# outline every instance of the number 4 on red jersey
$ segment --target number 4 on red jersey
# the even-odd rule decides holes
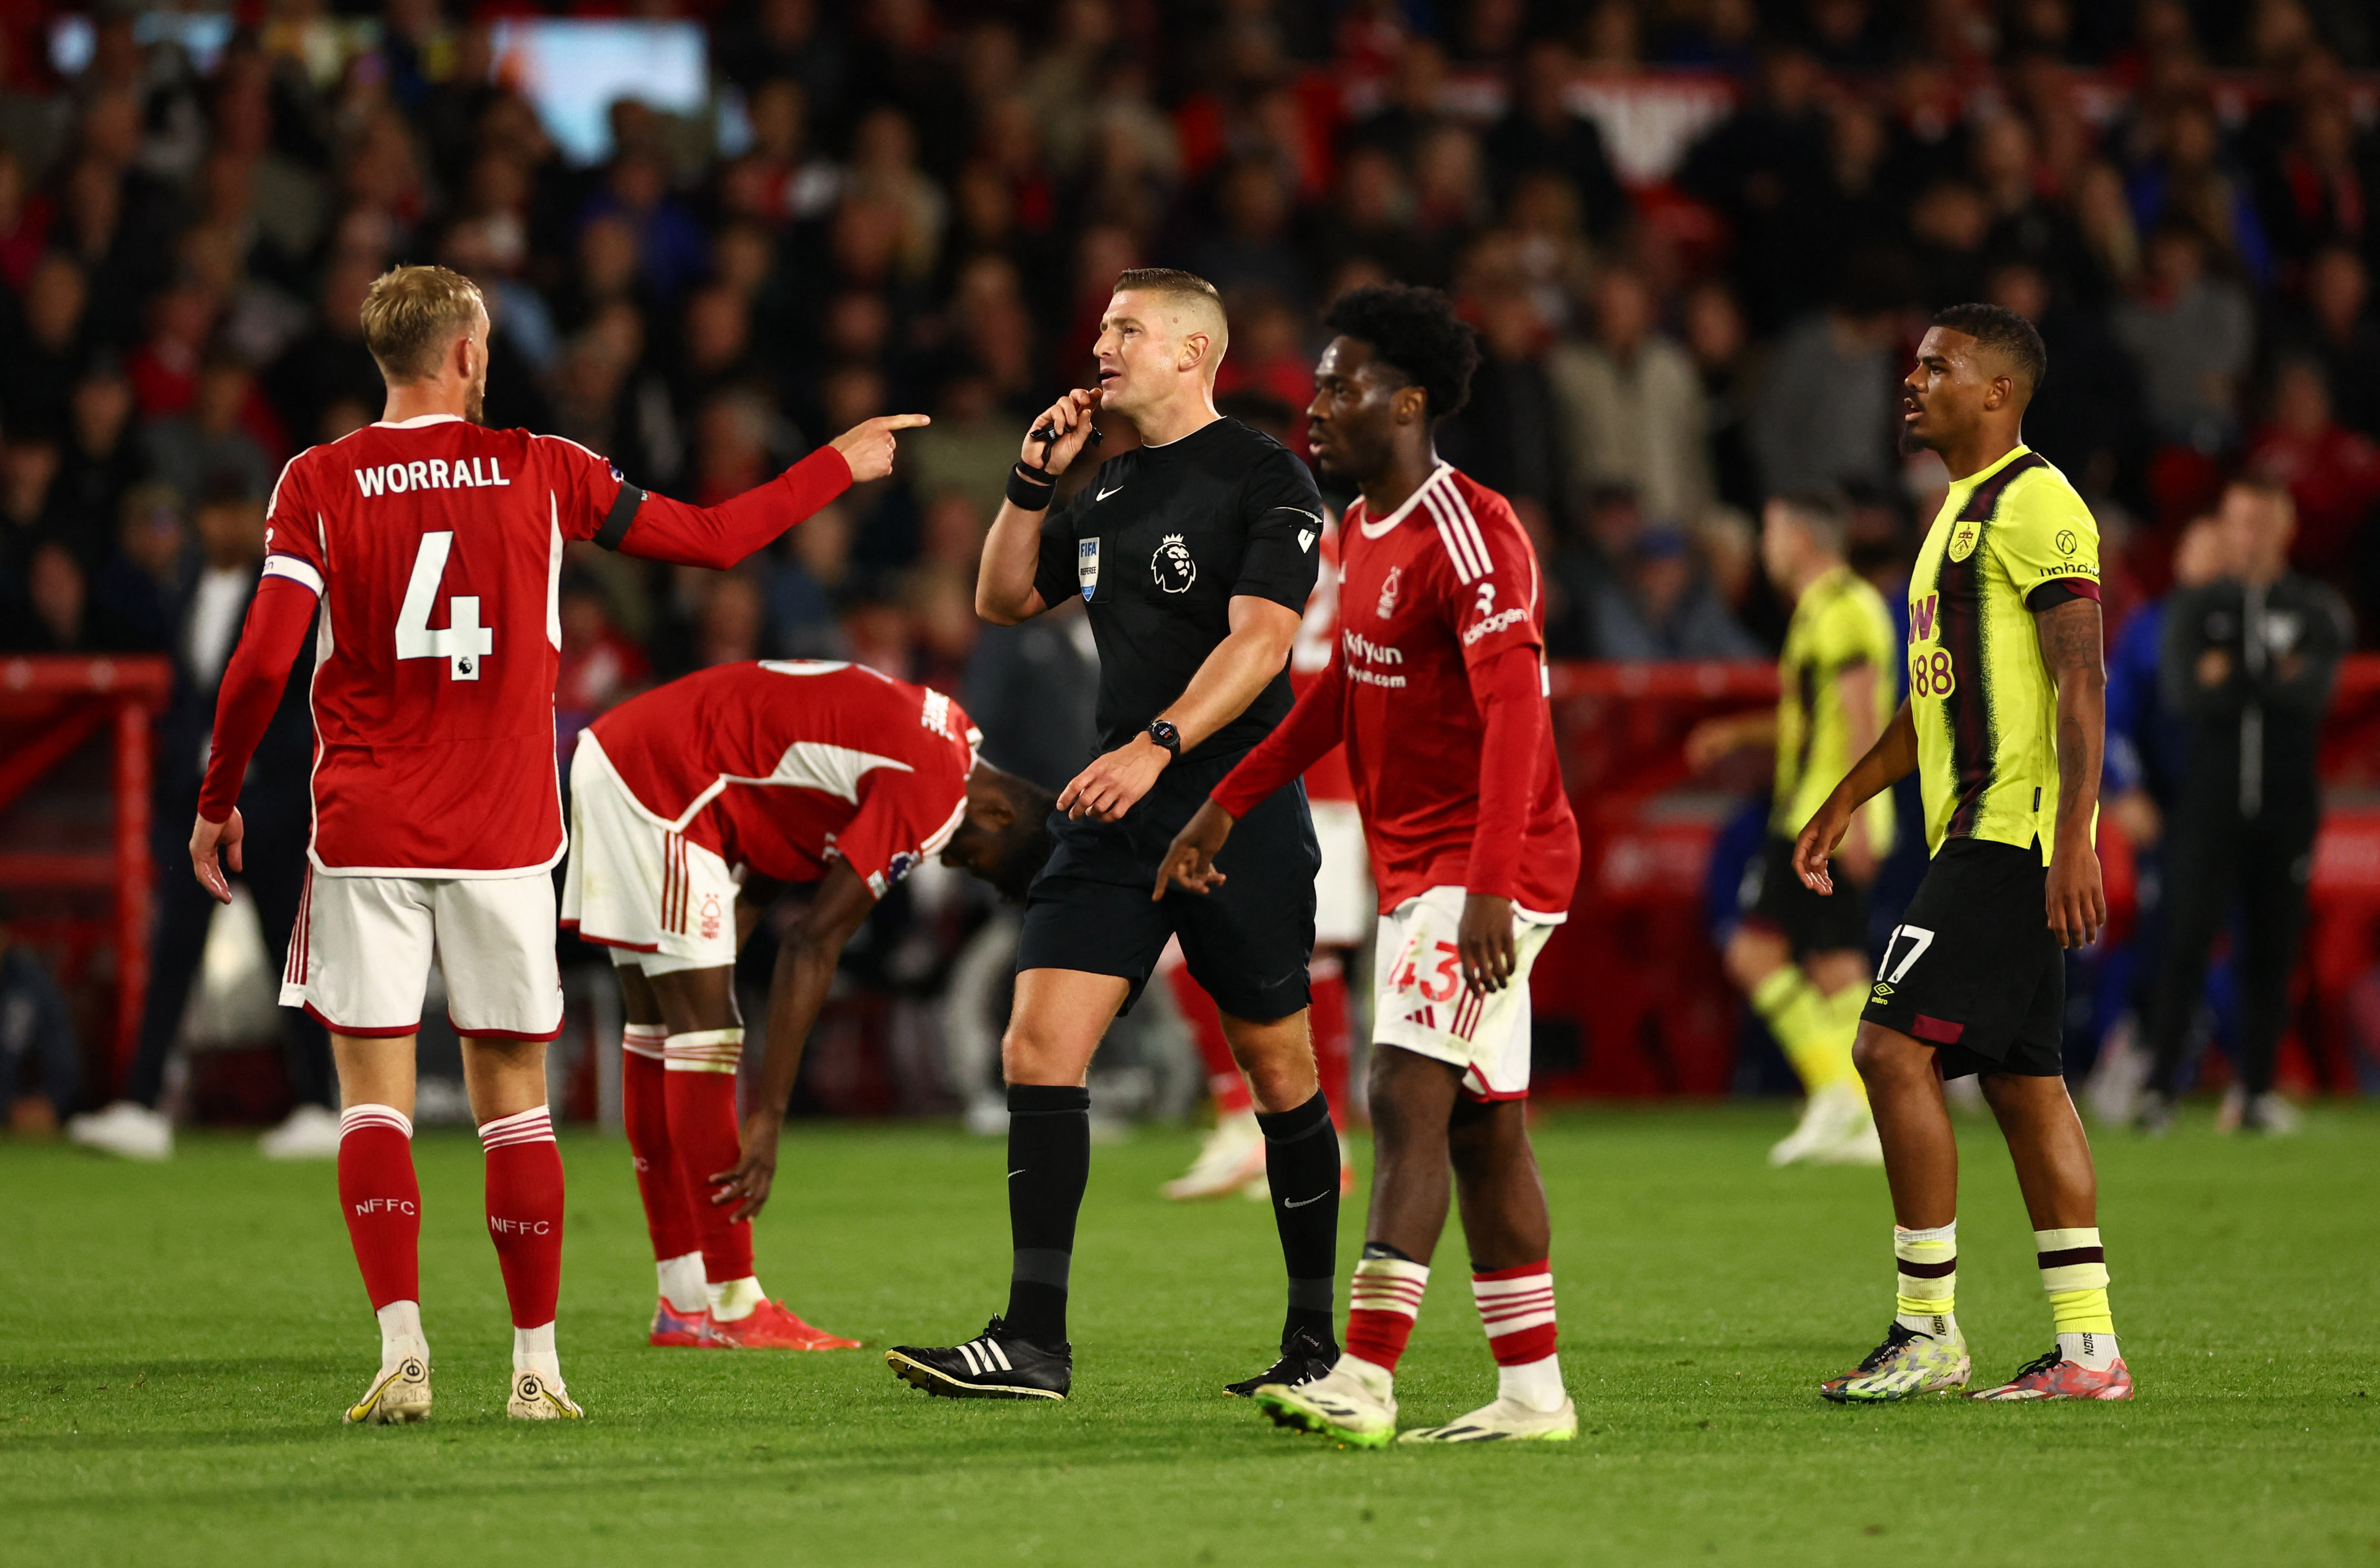
[[[651,558],[710,566],[730,565],[847,488],[850,471],[839,454],[824,448],[777,479],[718,508],[695,508],[638,491],[605,459],[563,439],[480,427],[448,415],[368,428],[300,454],[285,469],[269,507],[266,574],[304,585],[322,599],[311,701],[317,733],[312,859],[320,871],[357,874],[498,875],[552,865],[565,842],[553,754],[552,706],[561,645],[558,592],[565,544],[583,539]],[[238,780],[211,769],[200,814],[222,821]],[[218,720],[218,754],[225,768],[244,767],[247,754]]]

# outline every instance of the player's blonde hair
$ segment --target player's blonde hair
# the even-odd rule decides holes
[[[1210,282],[1187,271],[1167,268],[1138,268],[1121,272],[1114,286],[1114,293],[1134,292],[1155,295],[1177,308],[1209,337],[1211,350],[1204,366],[1207,376],[1211,380],[1229,346],[1228,320],[1220,292]]]
[[[1828,491],[1798,491],[1772,497],[1772,502],[1795,519],[1828,555],[1842,556],[1848,545],[1851,522],[1849,505],[1842,496]]]
[[[392,384],[419,380],[434,375],[442,352],[457,335],[471,331],[486,311],[480,289],[469,278],[439,265],[412,265],[396,267],[376,278],[369,289],[359,313],[365,343],[385,379]]]

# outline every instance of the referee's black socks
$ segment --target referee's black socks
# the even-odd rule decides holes
[[[1340,1146],[1325,1096],[1318,1091],[1306,1104],[1283,1112],[1257,1114],[1257,1119],[1266,1140],[1267,1177],[1288,1276],[1288,1303],[1282,1335],[1284,1345],[1301,1329],[1309,1330],[1325,1344],[1335,1345],[1333,1292],[1342,1162]]]
[[[1011,1291],[1004,1324],[1011,1332],[1041,1347],[1054,1350],[1067,1343],[1066,1309],[1071,1253],[1089,1167],[1088,1089],[1073,1086],[1010,1085],[1006,1092],[1011,1118],[1008,1143],[1008,1191],[1014,1254]]]

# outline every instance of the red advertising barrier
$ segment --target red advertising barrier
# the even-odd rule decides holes
[[[1565,662],[1550,671],[1556,740],[1584,840],[1582,882],[1570,920],[1551,940],[1533,977],[1541,1052],[1538,1090],[1555,1097],[1723,1094],[1732,1077],[1742,1013],[1705,927],[1704,887],[1717,833],[1762,788],[1767,758],[1748,756],[1695,778],[1683,762],[1684,738],[1701,719],[1773,704],[1776,672],[1766,663],[1637,666]],[[119,1070],[131,1051],[145,988],[149,888],[150,720],[167,697],[171,672],[160,658],[0,658],[0,888],[9,895],[13,935],[54,952],[68,989],[110,999],[103,1028]],[[2350,659],[2325,728],[2323,764],[2330,799],[2313,864],[2297,1034],[2284,1050],[2285,1078],[2350,1088],[2355,1050],[2380,1037],[2380,655]],[[2102,847],[2117,938],[2130,930],[2131,855],[2111,821],[2102,821]]]
[[[1778,679],[1769,664],[1621,665],[1565,662],[1550,670],[1556,742],[1583,838],[1582,880],[1571,917],[1549,942],[1532,976],[1540,1048],[1539,1092],[1555,1096],[1634,1097],[1725,1093],[1730,1082],[1742,1013],[1706,928],[1705,887],[1715,837],[1761,785],[1765,756],[1694,778],[1683,759],[1685,737],[1703,719],[1774,704]],[[2350,657],[2325,728],[2323,764],[2330,801],[2316,851],[2301,984],[2300,1035],[2284,1047],[2284,1077],[2310,1081],[2307,1047],[2330,1088],[2351,1087],[2354,1044],[2380,979],[2380,655]],[[2132,899],[2131,851],[2111,819],[2102,819],[2101,844],[2116,939],[2130,933]]]
[[[0,884],[16,908],[7,923],[14,938],[53,951],[68,992],[102,980],[115,1005],[105,1028],[118,1071],[132,1054],[146,987],[150,900],[151,723],[171,692],[171,668],[164,657],[43,656],[0,658],[0,814],[11,830],[0,836]]]

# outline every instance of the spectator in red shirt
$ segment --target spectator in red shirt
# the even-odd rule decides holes
[[[2284,361],[2275,375],[2266,424],[2255,435],[2250,456],[2250,466],[2287,486],[2297,506],[2298,530],[2290,554],[2294,564],[2311,574],[2336,581],[2349,567],[2359,532],[2369,523],[2380,496],[2380,443],[2340,426],[2334,418],[2327,385],[2320,367],[2308,359]]]

